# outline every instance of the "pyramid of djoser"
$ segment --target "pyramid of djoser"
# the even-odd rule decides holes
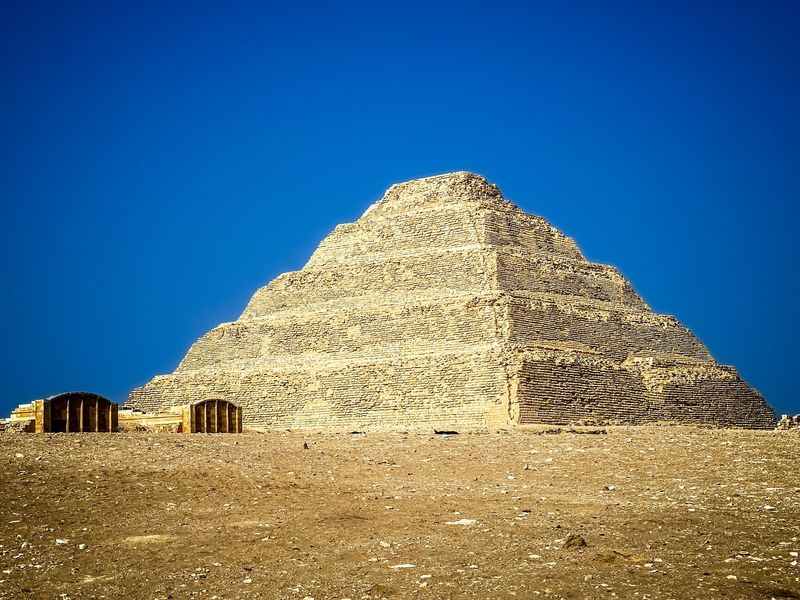
[[[238,321],[218,325],[193,345],[174,373],[157,377],[131,393],[127,406],[154,411],[207,398],[229,399],[243,406],[245,425],[288,428],[453,427],[500,427],[517,424],[690,422],[756,428],[773,428],[776,416],[758,393],[741,380],[734,368],[717,364],[702,343],[673,317],[654,314],[615,268],[586,261],[574,242],[539,217],[527,214],[502,197],[498,188],[476,174],[460,172],[396,184],[355,223],[340,225],[324,239],[302,270],[283,274],[256,292]]]

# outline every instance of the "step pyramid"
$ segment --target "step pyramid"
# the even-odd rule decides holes
[[[471,172],[458,172],[394,185],[354,223],[340,225],[324,239],[302,270],[283,274],[255,293],[238,321],[220,324],[197,341],[172,374],[159,376],[132,392],[126,406],[155,412],[209,398],[227,399],[243,406],[245,425],[278,428],[462,427],[491,428],[530,423],[556,424],[686,422],[757,428],[773,428],[776,417],[759,393],[742,381],[734,368],[717,364],[703,344],[673,317],[653,313],[616,268],[587,261],[574,242],[540,217],[529,215],[504,198],[497,187]]]

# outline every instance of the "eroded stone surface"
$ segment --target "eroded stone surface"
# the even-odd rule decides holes
[[[238,321],[219,325],[196,342],[173,374],[159,376],[131,393],[128,406],[154,411],[207,398],[225,398],[243,406],[245,425],[271,427],[496,427],[528,423],[635,423],[678,421],[761,428],[774,427],[776,417],[763,398],[743,381],[732,367],[718,365],[701,342],[673,317],[654,314],[615,268],[586,261],[574,242],[539,217],[526,214],[503,197],[498,188],[476,174],[461,172],[396,184],[355,223],[341,225],[325,238],[302,270],[283,274],[256,292]]]

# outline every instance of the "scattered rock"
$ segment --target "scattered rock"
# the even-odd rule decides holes
[[[644,562],[646,558],[635,554],[628,553],[606,548],[607,549],[602,549],[597,552],[594,559],[599,562],[611,563],[624,562]]]
[[[393,589],[381,584],[374,584],[368,591],[369,594],[374,597],[388,597],[395,593]]]
[[[786,430],[795,429],[800,430],[800,414],[791,416],[785,413],[781,418],[777,425],[776,429],[781,430]]]
[[[570,549],[584,547],[588,546],[587,542],[581,535],[575,534],[569,534],[562,544],[562,548],[566,549]]]
[[[466,518],[460,519],[456,521],[449,521],[444,524],[448,525],[465,526],[470,526],[475,525],[479,522],[475,519],[471,519]]]

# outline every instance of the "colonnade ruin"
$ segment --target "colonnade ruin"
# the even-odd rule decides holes
[[[182,433],[242,433],[242,408],[235,403],[222,399],[207,399],[188,404],[171,407],[169,411],[158,414],[125,408],[121,411],[120,420],[123,429],[149,429]]]
[[[118,428],[118,405],[106,398],[90,392],[66,392],[20,405],[12,413],[10,421],[18,423],[22,431],[41,433],[62,433],[115,432]]]
[[[117,404],[106,398],[90,392],[66,392],[18,406],[4,423],[22,432],[34,433],[70,433],[113,432],[136,429],[170,431],[178,433],[242,433],[242,408],[233,402],[222,399],[207,399],[172,407],[167,412],[153,413],[120,408]]]

